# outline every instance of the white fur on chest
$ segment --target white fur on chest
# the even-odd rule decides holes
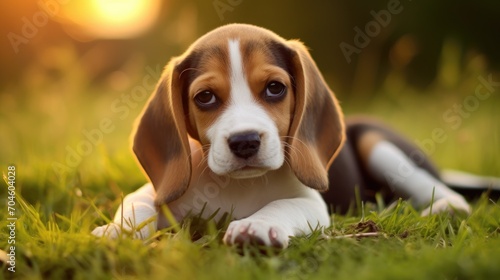
[[[204,209],[202,217],[208,217],[218,210],[217,219],[221,217],[225,213],[232,213],[233,219],[239,219],[247,217],[253,214],[266,205],[275,200],[299,197],[303,197],[320,196],[317,192],[303,185],[293,174],[287,165],[277,170],[268,172],[266,175],[260,177],[248,179],[233,179],[226,176],[219,176],[211,172],[209,176],[202,176],[196,181],[192,185],[182,197],[175,201],[168,204],[170,210],[179,221],[190,212],[195,215],[199,213]]]

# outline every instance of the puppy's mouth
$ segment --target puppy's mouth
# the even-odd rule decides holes
[[[235,179],[244,179],[260,177],[264,175],[269,171],[275,170],[279,168],[283,165],[284,160],[279,150],[272,153],[265,151],[270,156],[264,157],[258,154],[248,158],[239,158],[227,153],[218,153],[217,150],[210,149],[208,152],[208,167],[216,174],[222,176],[228,176]]]
[[[259,167],[247,166],[242,167],[242,168],[234,170],[228,173],[228,174],[231,178],[238,179],[245,179],[259,177],[264,175],[270,170],[268,169]]]

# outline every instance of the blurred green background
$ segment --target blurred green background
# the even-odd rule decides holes
[[[472,1],[390,0],[356,1],[170,0],[42,0],[38,1],[2,1],[0,71],[0,163],[18,165],[18,186],[29,200],[38,201],[42,196],[58,201],[59,190],[68,190],[80,195],[90,189],[111,191],[115,195],[134,188],[145,181],[129,149],[129,137],[135,119],[144,105],[163,67],[172,56],[181,54],[196,38],[214,28],[232,22],[250,23],[269,28],[285,38],[299,38],[306,44],[347,114],[372,114],[387,122],[418,143],[441,165],[489,175],[500,175],[499,85],[493,83],[500,80],[500,2],[491,0]],[[443,130],[446,141],[438,143],[432,139],[435,129]],[[352,53],[347,56],[341,47],[348,45]],[[478,87],[483,98],[477,96]]]

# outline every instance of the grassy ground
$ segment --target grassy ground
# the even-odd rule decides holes
[[[404,202],[391,209],[386,209],[381,205],[369,205],[348,216],[332,216],[333,226],[322,233],[318,231],[311,236],[294,238],[289,249],[264,255],[249,248],[242,253],[221,244],[224,229],[194,221],[179,228],[160,232],[154,237],[145,241],[127,239],[109,240],[95,238],[88,233],[112,216],[122,196],[145,182],[130,152],[128,140],[133,120],[146,100],[127,105],[128,113],[117,113],[110,109],[122,94],[60,96],[46,91],[24,97],[13,91],[0,95],[1,167],[5,175],[10,164],[16,165],[15,245],[16,273],[8,272],[8,264],[2,264],[2,276],[26,279],[108,279],[112,278],[129,279],[333,279],[492,279],[500,275],[500,204],[485,197],[473,203],[473,214],[467,217],[443,214],[422,218],[419,213]],[[341,100],[347,114],[363,112],[376,115],[415,140],[427,144],[426,149],[439,165],[487,175],[500,175],[500,125],[498,111],[500,101],[497,94],[479,102],[478,107],[455,116],[454,122],[443,118],[443,114],[473,95],[478,82],[473,78],[469,85],[458,91],[435,89],[430,93],[416,93],[411,91],[391,92],[375,99],[366,97]],[[0,202],[0,249],[9,253],[9,239],[6,185],[2,183]],[[377,236],[357,239],[345,235],[370,230],[377,232]],[[84,147],[84,141],[93,142],[88,153],[76,157],[72,151]],[[445,141],[431,141],[436,128],[444,130]],[[85,135],[98,130],[103,136],[90,138]],[[100,127],[103,119],[109,119],[107,130]]]

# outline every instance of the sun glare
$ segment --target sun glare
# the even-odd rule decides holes
[[[89,1],[80,1],[79,5],[73,6],[66,14],[66,18],[74,24],[86,34],[94,37],[107,38],[130,38],[139,35],[149,29],[155,22],[159,14],[161,4],[159,0],[91,0]]]
[[[142,18],[147,8],[146,1],[140,0],[93,0],[92,3],[94,6],[97,15],[102,20],[112,24],[125,24],[137,21],[138,18]]]

